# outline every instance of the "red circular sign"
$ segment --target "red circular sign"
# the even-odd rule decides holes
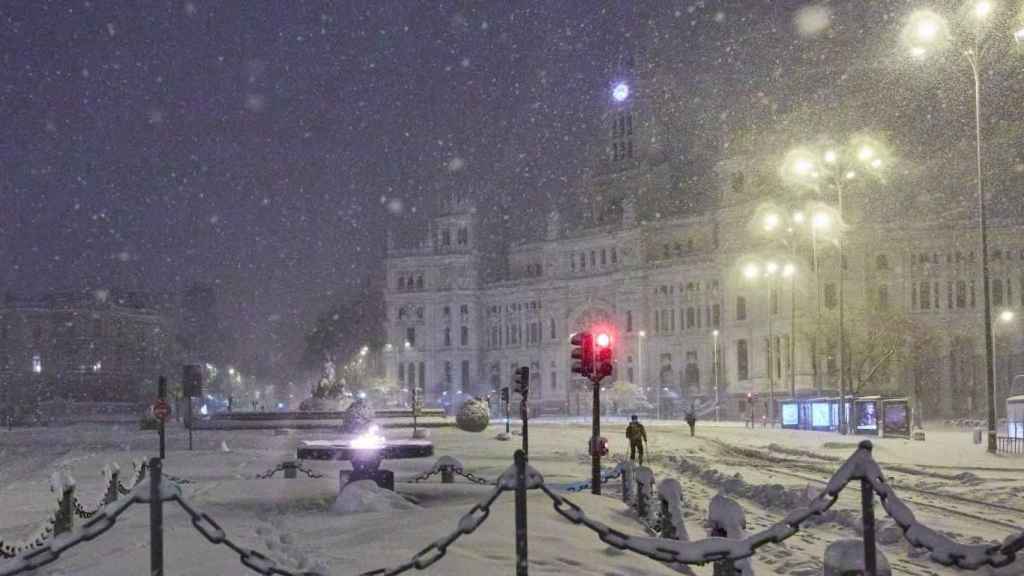
[[[170,407],[166,401],[162,400],[158,400],[153,403],[152,408],[153,416],[161,420],[167,420],[170,414]]]

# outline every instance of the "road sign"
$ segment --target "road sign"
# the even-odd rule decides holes
[[[162,421],[166,421],[170,414],[170,405],[164,400],[160,399],[155,401],[152,406],[152,412],[154,417]]]

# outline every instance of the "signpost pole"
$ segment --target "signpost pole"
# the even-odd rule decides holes
[[[159,456],[162,461],[165,457],[165,427],[166,415],[160,414],[155,415],[159,418]],[[161,407],[166,406],[166,379],[162,374],[158,381],[158,401]]]

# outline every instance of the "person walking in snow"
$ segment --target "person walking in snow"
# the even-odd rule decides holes
[[[643,464],[645,446],[647,439],[645,428],[638,420],[638,415],[632,415],[631,420],[626,429],[626,436],[630,444],[630,457],[631,461],[637,462],[637,454],[639,458],[638,464],[642,466]]]

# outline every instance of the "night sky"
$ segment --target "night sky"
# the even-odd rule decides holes
[[[387,227],[410,239],[425,234],[425,219],[452,191],[477,199],[509,238],[519,237],[550,203],[565,207],[590,163],[600,112],[633,39],[636,12],[629,1],[487,2],[473,1],[193,2],[7,2],[0,6],[0,119],[0,288],[25,296],[55,289],[105,288],[181,290],[196,281],[215,284],[225,321],[240,338],[245,355],[294,354],[313,316],[380,273]],[[898,22],[894,14],[862,9],[849,2],[810,40],[800,37],[798,11],[810,2],[665,1],[648,3],[667,15],[662,32],[684,42],[679,72],[695,82],[690,113],[701,116],[701,106],[733,105],[749,131],[755,102],[774,101],[764,118],[789,108],[802,88],[798,69],[776,74],[785,55],[831,73],[805,80],[831,86],[849,75],[851,53],[871,53]],[[705,166],[720,152],[722,125],[713,137],[696,133],[693,160]],[[938,101],[914,97],[916,107],[940,112],[926,123],[942,126],[949,121],[940,111],[961,104],[961,95]],[[928,134],[895,132],[896,141],[935,141]],[[709,85],[732,96],[715,103]],[[730,128],[719,109],[706,114]],[[900,74],[880,74],[899,84]]]

